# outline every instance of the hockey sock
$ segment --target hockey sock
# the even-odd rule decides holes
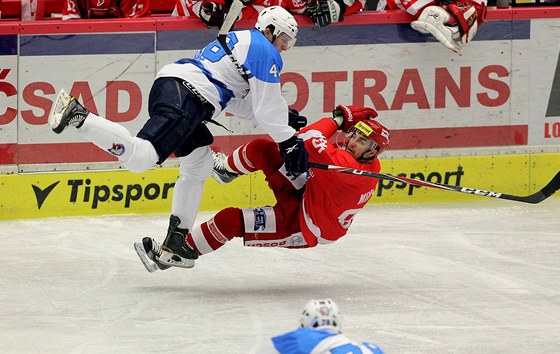
[[[147,141],[136,137],[132,137],[128,130],[119,124],[100,117],[90,112],[89,116],[84,121],[82,126],[78,131],[97,146],[118,158],[121,163],[128,169],[133,172],[139,173],[144,172],[155,165],[158,159],[157,153],[151,144]]]
[[[191,154],[180,158],[180,174],[174,186],[171,214],[178,216],[181,221],[179,227],[191,230],[193,228],[195,220],[201,202],[205,182],[211,175],[213,162],[211,149],[207,146],[195,149]]]
[[[243,216],[241,210],[237,208],[226,208],[217,213],[214,217],[200,225],[194,227],[192,231],[187,237],[187,243],[197,251],[201,255],[212,252],[223,246],[226,242],[236,237],[242,237],[244,234]]]

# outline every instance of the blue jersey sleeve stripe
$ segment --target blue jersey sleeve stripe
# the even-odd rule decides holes
[[[184,58],[179,60],[174,63],[181,64],[192,64],[198,67],[204,74],[208,79],[216,88],[220,96],[220,105],[223,111],[229,101],[234,97],[233,91],[228,88],[225,84],[218,80],[214,78],[210,72],[206,70],[202,64],[197,60],[189,58]]]

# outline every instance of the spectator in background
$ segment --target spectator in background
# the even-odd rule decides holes
[[[132,18],[150,16],[150,0],[65,0],[63,10],[63,20],[78,19],[112,18]]]
[[[316,26],[323,27],[335,22],[342,22],[345,15],[349,15],[362,10],[364,8],[366,0],[255,0],[245,7],[240,15],[239,19],[248,20],[256,19],[258,15],[264,8],[277,5],[280,5],[294,15],[300,15],[304,14],[308,16],[312,19]],[[230,7],[233,0],[177,0],[176,6],[172,16],[194,16],[199,17],[204,24],[209,28],[220,28]]]
[[[332,299],[322,299],[309,301],[303,311],[300,320],[300,328],[290,332],[269,339],[260,346],[253,354],[323,354],[342,353],[365,354],[383,354],[383,351],[375,345],[365,342],[360,344],[351,340],[341,333],[341,319],[338,306]]]
[[[212,1],[208,0],[177,0],[172,16],[194,16],[199,17],[204,24],[209,28],[220,28],[228,12],[233,0],[216,0]],[[256,0],[249,5],[244,7],[241,14],[239,15],[239,19],[249,20],[257,18],[259,14],[264,8],[280,4],[278,0]]]
[[[316,1],[309,1],[305,10],[305,14],[308,15],[317,27],[324,27],[332,23],[343,22],[344,17],[363,10],[365,5],[366,0],[318,0]],[[292,0],[295,2],[298,0]]]
[[[400,9],[406,11],[416,19],[411,22],[411,27],[421,33],[426,34],[431,34],[447,48],[457,53],[461,52],[461,46],[468,44],[473,38],[477,32],[479,26],[485,21],[487,0],[379,0],[377,10],[381,11],[385,9]]]

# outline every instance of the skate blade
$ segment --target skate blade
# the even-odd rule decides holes
[[[168,252],[164,250],[161,255],[157,260],[161,264],[169,266],[185,268],[192,268],[195,264],[195,260],[183,258],[173,253]]]
[[[152,273],[160,269],[159,268],[155,263],[154,263],[150,260],[146,253],[142,244],[143,243],[134,243],[134,247],[136,252],[138,255],[144,266],[148,271],[148,272]]]

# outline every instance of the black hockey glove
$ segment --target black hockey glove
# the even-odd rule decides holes
[[[288,114],[288,125],[298,131],[307,125],[307,119],[305,116],[301,116],[298,111],[292,108],[290,108]]]
[[[342,22],[346,6],[342,0],[318,0],[315,2],[309,3],[306,8],[305,12],[311,19],[317,27],[324,27],[332,23]]]
[[[220,28],[222,25],[226,15],[229,10],[229,5],[223,5],[215,1],[203,0],[199,12],[199,17],[204,24],[209,28]]]
[[[294,136],[289,139],[280,143],[279,142],[280,153],[285,161],[285,166],[289,176],[296,178],[303,173],[307,173],[308,169],[308,155],[305,149],[304,142],[300,139]]]

